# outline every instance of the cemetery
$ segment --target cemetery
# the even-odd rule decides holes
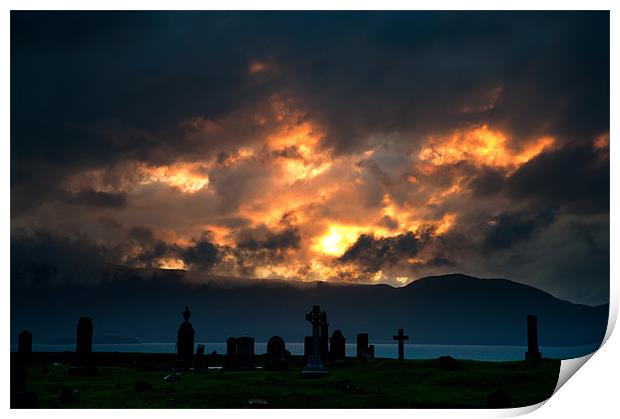
[[[342,331],[336,329],[329,338],[328,314],[317,305],[304,317],[311,327],[311,336],[306,336],[304,355],[291,355],[283,338],[276,335],[269,340],[265,354],[256,354],[254,338],[249,336],[229,337],[225,354],[206,353],[204,344],[195,345],[195,330],[190,321],[191,312],[187,306],[183,312],[183,320],[177,332],[177,354],[115,353],[93,352],[92,345],[95,326],[92,318],[80,317],[77,324],[75,352],[32,352],[33,334],[23,330],[18,337],[18,351],[11,354],[11,407],[16,408],[417,408],[481,408],[488,407],[503,408],[525,406],[546,400],[553,393],[559,373],[560,361],[543,358],[538,347],[537,316],[527,316],[528,350],[522,362],[489,362],[458,360],[448,356],[425,360],[404,359],[404,341],[410,339],[401,328],[394,337],[396,358],[392,359],[375,358],[374,345],[369,344],[369,333],[361,332],[356,335],[356,357],[345,357],[346,337]]]

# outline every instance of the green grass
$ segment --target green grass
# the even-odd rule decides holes
[[[47,372],[43,372],[40,364],[31,365],[28,374],[28,388],[38,394],[39,406],[43,408],[51,407],[63,387],[70,387],[79,391],[79,400],[63,403],[62,408],[249,408],[249,399],[265,399],[269,408],[350,408],[485,407],[488,393],[500,385],[512,395],[512,406],[524,406],[540,402],[551,396],[557,382],[560,361],[545,360],[538,363],[516,362],[488,362],[460,361],[461,369],[456,371],[443,371],[436,360],[420,361],[376,360],[370,364],[352,359],[331,364],[329,376],[318,378],[305,378],[300,375],[301,366],[294,366],[284,373],[261,370],[240,371],[210,370],[206,372],[184,372],[180,381],[167,383],[163,382],[166,371],[143,371],[129,365],[108,363],[99,367],[97,377],[78,377],[70,375],[68,363],[49,367]],[[142,379],[153,385],[153,390],[136,391],[133,383]]]

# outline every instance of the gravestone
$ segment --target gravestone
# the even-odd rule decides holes
[[[187,306],[183,313],[184,321],[178,329],[177,338],[177,356],[178,360],[181,360],[189,364],[192,360],[194,352],[194,340],[195,332],[189,320],[191,312]]]
[[[536,361],[542,359],[542,355],[539,350],[538,339],[537,316],[533,315],[527,315],[527,340],[528,350],[525,354],[525,359],[529,361]]]
[[[24,361],[28,360],[31,356],[32,352],[32,341],[33,335],[29,331],[25,331],[20,332],[18,336],[18,354],[21,360]]]
[[[290,352],[286,350],[286,346],[284,341],[281,337],[277,336],[272,336],[269,340],[267,344],[267,351],[265,363],[265,368],[271,370],[287,370],[290,359]]]
[[[346,355],[346,350],[345,352],[346,344],[346,340],[344,336],[340,330],[335,330],[330,339],[330,354],[332,359],[345,359]]]
[[[238,368],[245,369],[252,369],[255,367],[254,346],[254,337],[236,337],[237,349],[236,348],[237,355],[237,364]]]
[[[207,365],[206,362],[206,358],[204,354],[205,349],[205,345],[203,344],[198,344],[196,348],[196,353],[194,362],[194,366],[195,370],[200,371],[206,369]]]
[[[92,354],[93,328],[92,319],[88,317],[80,317],[78,323],[77,327],[76,346],[76,353],[79,359],[83,361],[90,359]]]
[[[374,344],[368,346],[367,356],[366,359],[369,360],[373,360],[375,356],[375,346]]]
[[[302,371],[302,376],[313,376],[322,375],[327,373],[320,356],[319,347],[319,335],[321,327],[326,318],[326,314],[320,310],[320,306],[314,305],[312,311],[305,315],[306,320],[310,322],[312,326],[312,346],[311,351],[304,368]]]
[[[319,341],[319,353],[322,360],[326,363],[329,353],[329,325],[327,321],[327,316],[326,311],[322,311],[321,316],[320,336]]]
[[[227,340],[226,363],[227,368],[237,368],[237,340],[233,337],[229,337]]]
[[[404,360],[404,341],[409,339],[409,336],[405,336],[404,334],[404,330],[402,329],[398,329],[398,335],[393,335],[393,340],[399,341],[398,342],[398,360]]]
[[[357,336],[357,343],[356,354],[358,359],[361,359],[365,356],[363,355],[368,353],[368,333],[358,333]]]
[[[88,317],[80,317],[78,321],[76,341],[76,363],[69,368],[69,374],[80,376],[91,376],[96,375],[97,370],[93,363],[92,353],[93,329],[92,319]]]
[[[312,336],[305,336],[304,341],[304,364],[308,359],[312,351]]]

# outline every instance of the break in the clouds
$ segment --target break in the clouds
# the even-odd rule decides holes
[[[609,14],[596,12],[440,12],[333,12],[49,13],[13,12],[11,18],[11,147],[12,269],[14,280],[73,279],[92,269],[108,272],[114,266],[184,269],[197,274],[309,280],[406,283],[426,275],[458,271],[481,276],[501,276],[537,286],[569,300],[591,303],[607,302],[609,275]]]

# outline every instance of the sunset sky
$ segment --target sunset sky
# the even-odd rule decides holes
[[[399,286],[429,275],[459,272],[484,277],[502,277],[532,285],[571,301],[593,304],[607,302],[609,278],[609,13],[251,13],[11,13],[11,281],[99,281],[100,271],[119,266],[188,270],[190,280],[201,281],[214,276],[381,283]]]

